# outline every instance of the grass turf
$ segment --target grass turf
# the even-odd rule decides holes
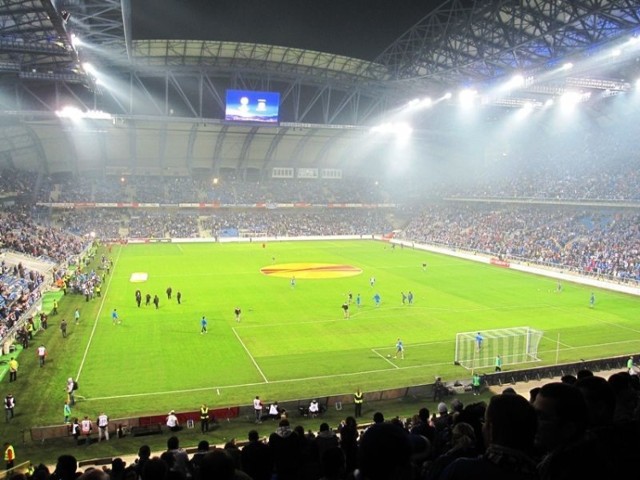
[[[18,412],[30,412],[26,418],[20,415],[10,424],[12,429],[61,423],[66,377],[78,376],[80,388],[73,416],[94,416],[106,410],[112,418],[197,409],[202,402],[212,407],[249,404],[256,394],[266,401],[300,399],[353,392],[357,386],[367,391],[432,382],[436,375],[448,380],[469,378],[470,372],[453,364],[455,333],[529,325],[546,333],[539,347],[540,365],[637,353],[640,349],[640,327],[636,326],[640,298],[609,291],[596,291],[596,308],[589,308],[590,287],[567,283],[559,294],[554,280],[501,268],[372,241],[327,241],[235,244],[165,244],[116,246],[110,255],[115,265],[105,280],[102,297],[87,302],[79,295],[69,295],[60,301],[60,314],[49,319],[50,330],[39,334],[36,343],[45,342],[50,353],[46,367],[37,368],[34,347],[20,354],[19,382],[13,386]],[[362,274],[335,278],[308,278],[304,270],[297,271],[295,288],[290,285],[291,272],[267,276],[259,270],[294,263],[323,263],[358,267]],[[135,289],[160,296],[160,307],[135,305]],[[361,308],[352,303],[350,319],[344,319],[341,307],[349,292],[362,295]],[[62,316],[69,321],[69,336],[63,340],[57,327]],[[405,360],[393,358],[398,337],[405,343]],[[413,305],[401,304],[401,291],[414,293]],[[136,283],[131,281],[133,273],[146,273],[147,281]],[[208,318],[208,334],[200,334],[200,317]],[[80,305],[81,324],[73,325],[73,310]],[[110,317],[116,307],[122,323],[114,326]],[[235,322],[234,307],[242,308],[242,322]],[[383,302],[376,308],[372,296],[379,292]],[[173,300],[168,300],[164,290],[173,288]],[[177,291],[182,292],[182,305],[175,300]],[[376,277],[375,287],[370,287],[369,278]]]

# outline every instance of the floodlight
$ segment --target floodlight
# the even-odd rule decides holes
[[[82,67],[86,73],[94,75],[96,73],[96,69],[95,68],[91,63],[86,62],[82,64]]]
[[[377,126],[372,127],[370,131],[373,133],[391,134],[395,135],[400,138],[407,138],[411,134],[412,130],[411,126],[403,121],[399,123],[387,123],[381,124]]]
[[[580,100],[581,95],[577,92],[569,91],[563,94],[560,98],[560,102],[562,105],[566,105],[577,104]]]
[[[519,74],[515,74],[509,81],[507,85],[509,89],[510,88],[517,88],[523,85],[524,85],[525,81],[523,76]]]
[[[560,98],[560,104],[565,111],[573,109],[577,104],[590,98],[591,94],[590,92],[585,93],[581,93],[573,91],[568,91],[563,94]]]
[[[460,103],[464,106],[467,106],[472,104],[474,99],[477,94],[477,91],[472,89],[465,89],[459,92],[459,99]]]
[[[75,107],[70,106],[66,106],[61,109],[55,112],[57,116],[61,118],[78,119],[82,118],[82,114],[81,110]]]
[[[398,137],[403,138],[410,136],[413,130],[411,126],[404,122],[400,122],[402,123],[399,123],[394,126],[393,133],[397,135]]]

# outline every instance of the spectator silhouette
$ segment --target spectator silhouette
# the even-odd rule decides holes
[[[151,448],[147,445],[142,445],[139,449],[138,453],[138,457],[135,461],[134,466],[138,478],[142,476],[142,472],[146,463],[150,459],[151,453]]]
[[[241,462],[243,471],[247,473],[253,480],[270,480],[273,472],[273,462],[271,452],[267,444],[260,440],[257,430],[251,430],[248,434],[249,443],[244,446],[241,451]]]
[[[316,444],[318,458],[321,460],[323,455],[325,451],[331,448],[339,447],[339,439],[337,435],[333,431],[326,422],[320,423],[319,431],[317,435],[314,440],[315,446]]]
[[[149,459],[145,464],[142,470],[141,480],[165,480],[169,471],[169,467],[166,462],[159,458],[155,457]]]
[[[451,430],[453,422],[453,418],[448,411],[448,407],[444,402],[440,402],[437,407],[438,411],[438,415],[433,422],[435,430],[435,438],[433,446],[435,456],[438,456],[446,452],[451,446]]]
[[[345,478],[346,472],[346,461],[344,453],[339,447],[335,446],[327,449],[323,452],[320,458],[320,469],[321,475],[320,480],[341,480]]]
[[[351,416],[347,416],[344,421],[339,427],[340,439],[340,447],[343,451],[346,461],[346,473],[351,474],[355,469],[357,465],[357,458],[359,434],[355,417]]]
[[[97,468],[91,467],[79,476],[75,478],[78,480],[110,480],[114,478],[110,476],[110,474],[103,470]]]
[[[476,458],[480,453],[476,445],[476,436],[473,427],[467,423],[460,422],[455,424],[452,430],[452,447],[446,452],[438,457],[425,468],[425,476],[426,480],[433,480],[438,479],[445,468],[458,458]]]
[[[608,478],[607,463],[596,443],[588,438],[586,434],[589,424],[588,409],[582,393],[577,387],[560,382],[552,382],[542,386],[533,404],[538,416],[538,429],[535,442],[537,451],[541,456],[538,466],[538,472],[541,480]]]
[[[594,375],[593,371],[592,371],[588,369],[580,369],[576,374],[576,379],[578,380],[589,377],[593,377]]]
[[[640,401],[638,388],[633,385],[638,383],[637,375],[631,375],[627,372],[618,372],[609,377],[608,382],[611,386],[613,390],[615,398],[615,408],[613,421],[617,423],[622,422],[628,422],[633,420],[637,420],[637,411]]]
[[[486,410],[483,432],[487,446],[486,452],[479,458],[458,458],[448,465],[440,476],[435,478],[451,480],[471,479],[478,480],[533,480],[537,478],[536,465],[533,455],[537,421],[535,409],[524,397],[508,393],[496,395],[492,397]]]
[[[412,448],[410,444],[409,435],[404,429],[395,424],[382,422],[371,426],[364,433],[359,444],[357,476],[363,480],[379,480],[410,479],[412,475],[412,469],[411,460]]]
[[[561,382],[569,385],[573,385],[577,382],[577,378],[575,375],[569,374],[565,374],[567,375],[563,375],[560,380]]]
[[[418,420],[413,426],[410,431],[410,433],[423,436],[427,438],[433,446],[435,439],[435,428],[429,423],[430,412],[428,408],[424,407],[418,411]]]
[[[190,469],[194,477],[196,476],[200,466],[200,464],[205,455],[210,451],[210,445],[207,440],[203,440],[198,443],[197,450],[193,455],[189,461]]]
[[[274,470],[277,475],[279,480],[289,480],[298,479],[301,468],[302,440],[297,433],[292,430],[288,419],[281,419],[275,432],[270,435],[268,445],[271,451],[274,462]]]
[[[246,473],[235,468],[233,459],[227,450],[221,449],[216,449],[206,454],[200,463],[200,468],[195,480],[253,480]]]
[[[189,470],[190,467],[188,455],[185,450],[180,447],[178,437],[172,436],[167,441],[167,449],[166,453],[170,454],[173,458],[173,464],[169,466],[169,470],[177,471],[186,478],[192,473]]]
[[[62,455],[58,457],[56,467],[51,477],[52,479],[59,480],[75,480],[77,477],[77,469],[78,465],[75,457],[71,455]]]

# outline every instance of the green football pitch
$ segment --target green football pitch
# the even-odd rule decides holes
[[[46,388],[60,402],[47,402],[51,423],[60,416],[65,377],[78,376],[81,400],[74,415],[94,415],[97,410],[107,410],[112,417],[195,409],[203,402],[215,407],[249,404],[256,394],[267,401],[301,399],[353,392],[357,386],[367,391],[431,383],[437,375],[446,380],[468,380],[471,372],[454,364],[455,333],[527,326],[545,332],[538,351],[540,361],[517,368],[637,353],[640,349],[640,298],[605,290],[596,290],[596,308],[588,307],[592,287],[564,283],[562,292],[556,292],[556,280],[497,267],[373,241],[309,241],[301,242],[202,244],[164,244],[116,246],[110,254],[114,267],[105,280],[102,297],[87,303],[78,296],[65,298],[61,303],[80,304],[83,320],[77,326],[70,322],[70,335],[51,356],[55,359],[56,385]],[[394,358],[397,338],[405,343],[405,359]],[[146,293],[160,296],[159,308],[144,303]],[[341,305],[353,294],[349,318],[345,318]],[[415,296],[411,305],[402,303],[401,291]],[[134,302],[136,288],[144,295],[141,308]],[[111,313],[116,307],[121,324],[112,323]],[[207,334],[201,333],[201,316],[208,320]],[[234,308],[242,309],[241,321],[235,321]],[[170,285],[174,297],[169,301],[165,292]],[[376,307],[373,298],[377,292],[382,300]],[[181,305],[175,300],[178,290],[182,295]],[[355,305],[359,293],[362,305]]]

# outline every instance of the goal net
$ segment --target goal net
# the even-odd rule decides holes
[[[501,356],[503,366],[539,361],[538,355],[538,347],[544,332],[527,327],[516,327],[513,328],[457,333],[456,338],[454,362],[470,370],[495,366],[497,355]]]

